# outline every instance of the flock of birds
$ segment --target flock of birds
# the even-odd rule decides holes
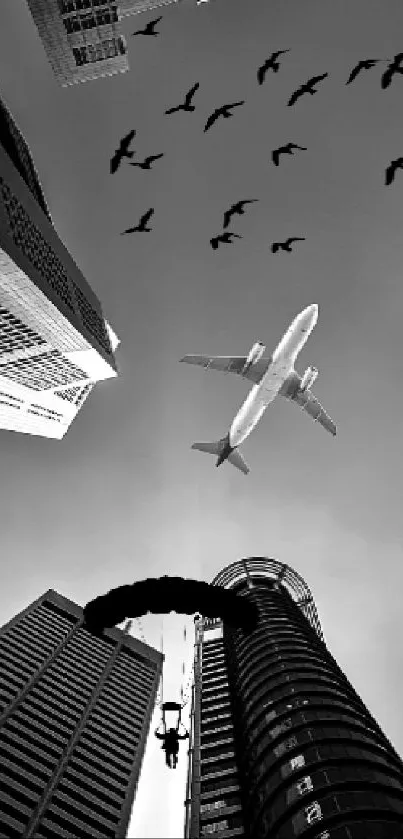
[[[118,169],[124,158],[129,159],[129,165],[149,170],[154,162],[163,157],[163,153],[147,156],[142,162],[132,161],[135,152],[129,148],[136,134],[134,129],[121,139],[119,145],[110,161],[110,171],[113,175]],[[257,202],[259,199],[245,199],[235,203],[224,213],[223,231],[210,239],[211,247],[215,250],[222,244],[231,244],[234,238],[243,238],[240,234],[227,230],[231,217],[236,214],[243,215],[245,205]],[[330,75],[326,72],[320,75],[314,76],[295,90],[288,101],[288,106],[293,106],[305,94],[313,95],[318,92],[316,86]],[[233,116],[233,109],[244,105],[245,99],[220,106],[213,111],[208,118],[204,127],[204,132],[208,131],[220,117],[227,119]],[[279,56],[291,51],[287,49],[274,52],[257,70],[258,85],[262,85],[269,70],[277,73],[280,67]],[[397,53],[381,77],[381,89],[388,88],[396,74],[403,74],[403,53]],[[166,116],[180,111],[195,112],[195,107],[191,102],[200,85],[198,81],[187,93],[183,102],[165,111]],[[152,207],[140,217],[138,224],[122,231],[121,235],[137,232],[151,232],[152,228],[147,225],[155,211]],[[307,148],[291,142],[272,150],[272,161],[275,166],[279,166],[280,156],[285,154],[292,155],[296,149],[304,152]],[[345,85],[351,84],[363,70],[369,70],[384,59],[365,59],[359,61],[352,70]],[[397,169],[403,169],[403,156],[391,161],[385,171],[385,184],[389,185],[393,182]],[[272,254],[280,251],[291,252],[292,242],[304,241],[306,237],[289,237],[283,242],[273,242],[271,246]],[[162,20],[161,16],[148,22],[144,29],[135,31],[132,35],[156,36],[161,33],[155,32],[155,26]]]

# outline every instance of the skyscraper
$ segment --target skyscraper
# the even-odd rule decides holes
[[[56,233],[28,147],[5,104],[0,99],[0,428],[61,439],[96,382],[118,375],[113,351],[118,341],[103,315],[99,301]]]
[[[162,666],[163,654],[114,627],[96,638],[83,628],[83,608],[52,590],[49,590],[0,629],[0,836],[42,839],[49,837],[125,837],[139,776]]]
[[[216,576],[213,583],[229,588],[257,603],[260,615],[258,628],[248,636],[215,620],[196,620],[195,670],[185,829],[186,837],[208,836],[227,837],[243,836],[256,839],[403,839],[403,763],[326,647],[312,595],[302,578],[293,569],[272,559],[252,558],[231,564]]]
[[[63,87],[128,70],[127,50],[126,41],[120,31],[118,4],[117,0],[65,0],[27,0],[35,24],[55,76]]]

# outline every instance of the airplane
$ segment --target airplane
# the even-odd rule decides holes
[[[226,372],[234,372],[252,381],[254,385],[234,419],[227,435],[216,442],[194,443],[191,448],[219,456],[215,464],[218,468],[226,459],[246,475],[250,471],[238,448],[255,427],[267,407],[279,393],[294,402],[333,435],[336,435],[336,426],[311,391],[311,387],[318,376],[318,370],[314,367],[308,367],[302,377],[295,371],[294,366],[297,356],[304,346],[318,319],[318,304],[311,304],[296,316],[271,357],[263,357],[266,347],[260,342],[255,343],[246,357],[185,355],[180,361]]]

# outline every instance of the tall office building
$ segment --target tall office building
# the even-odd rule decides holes
[[[83,609],[50,589],[0,629],[0,836],[30,839],[89,837],[125,837],[136,790],[162,666],[163,654],[118,629],[108,629],[98,638],[83,628]]]
[[[64,87],[129,70],[126,40],[120,30],[118,1],[114,0],[27,0],[34,21],[56,79]]]
[[[5,104],[0,99],[0,428],[61,439],[97,381],[117,376],[117,370],[113,352],[119,342],[103,315],[99,301],[56,233],[28,147]]]
[[[185,830],[186,838],[214,835],[221,839],[238,836],[258,839],[403,839],[403,763],[326,647],[311,593],[302,578],[293,569],[272,559],[252,558],[230,564],[212,581],[256,601],[260,615],[258,628],[248,636],[215,620],[196,620],[195,668]]]

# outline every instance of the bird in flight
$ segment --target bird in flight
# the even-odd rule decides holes
[[[132,227],[127,229],[120,234],[123,235],[126,233],[141,232],[151,232],[152,228],[146,226],[149,220],[154,212],[154,208],[150,208],[147,212],[143,214],[137,226]]]
[[[191,104],[191,101],[200,84],[196,83],[188,92],[185,97],[184,103],[177,106],[169,109],[165,111],[165,114],[170,114],[182,110],[191,112],[195,110],[195,106]]]
[[[381,59],[372,60],[371,58],[366,60],[360,60],[354,67],[351,72],[346,84],[347,85],[354,81],[354,80],[361,71],[365,69],[368,70],[375,66]]]
[[[400,65],[403,59],[403,53],[398,53],[400,54],[395,55],[393,60],[388,66],[381,79],[381,85],[382,89],[386,89],[391,83],[393,76],[397,73],[403,74],[403,69]]]
[[[324,74],[312,77],[304,84],[294,91],[289,100],[287,105],[291,106],[305,93],[315,94],[318,90],[313,89],[314,85],[318,83],[327,77],[329,73],[324,73]]]
[[[243,206],[250,203],[254,203],[258,201],[258,199],[251,199],[239,201],[231,206],[224,214],[223,228],[227,228],[231,219],[232,215],[236,214],[243,215],[245,211]]]
[[[143,169],[151,169],[151,163],[156,160],[161,158],[165,155],[162,153],[159,154],[146,157],[143,162],[130,162],[129,166],[130,165],[139,167]]]
[[[161,33],[154,31],[154,28],[162,18],[162,16],[159,17],[150,21],[149,21],[143,30],[138,30],[132,33],[132,36],[137,35],[145,35],[156,36]]]
[[[204,129],[205,133],[221,115],[223,118],[229,118],[234,115],[229,111],[233,108],[244,104],[244,100],[241,101],[225,105],[224,105],[217,109],[209,116]]]
[[[302,147],[296,144],[290,142],[285,145],[278,148],[272,151],[272,158],[274,165],[279,166],[279,158],[280,154],[288,154],[292,155],[294,149],[307,150],[307,147]]]
[[[233,233],[229,231],[225,231],[225,232],[217,236],[210,239],[210,244],[213,249],[217,249],[220,242],[225,243],[232,243],[231,237],[242,238],[239,234]]]
[[[403,169],[403,157],[393,160],[387,168],[385,174],[385,185],[389,185],[394,181],[395,175],[397,169]]]
[[[273,53],[272,54],[257,71],[257,76],[258,82],[261,86],[263,82],[268,69],[272,69],[276,73],[278,72],[280,65],[276,60],[280,55],[289,51],[289,49],[285,50],[281,50]]]
[[[288,252],[292,252],[291,245],[295,241],[304,241],[306,237],[290,237],[284,242],[274,242],[271,247],[272,253],[276,253],[280,249]]]
[[[120,165],[123,158],[124,157],[130,158],[134,156],[134,151],[128,151],[128,148],[134,137],[136,133],[136,130],[131,130],[127,135],[120,140],[119,147],[115,151],[113,156],[110,162],[110,170],[111,174],[115,173]]]

